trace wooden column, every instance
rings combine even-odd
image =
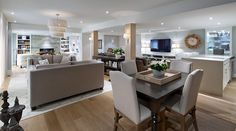
[[[92,46],[93,54],[91,55],[95,56],[98,55],[98,31],[93,31],[91,35],[92,39]]]
[[[126,43],[125,56],[126,60],[134,60],[136,57],[136,24],[132,23],[125,25],[125,29]]]

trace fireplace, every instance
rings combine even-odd
[[[39,53],[40,55],[47,54],[54,54],[54,48],[40,48]]]

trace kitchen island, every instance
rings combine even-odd
[[[200,89],[199,91],[202,93],[219,96],[223,96],[223,92],[228,83],[232,78],[232,69],[234,57],[233,56],[229,56],[209,55],[199,55],[197,56],[190,57],[186,58],[182,58],[185,59],[185,60],[193,62],[193,70],[196,69],[203,69],[204,71],[203,77]]]

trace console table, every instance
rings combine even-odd
[[[157,60],[168,59],[173,60],[171,59],[175,59],[175,55],[171,54],[142,54],[144,58],[145,57],[146,57],[150,59]]]
[[[121,58],[117,59],[116,60],[115,56],[107,56],[103,55],[105,56],[101,55],[96,55],[98,56],[93,56],[93,60],[94,59],[98,60],[99,58],[103,63],[104,61],[104,71],[105,73],[107,69],[112,70],[121,70],[120,63],[124,61],[125,59],[126,58],[122,56]],[[115,61],[116,63],[116,67],[112,66]]]

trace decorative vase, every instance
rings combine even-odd
[[[154,77],[164,77],[164,71],[152,70],[153,72]]]
[[[115,54],[115,58],[118,59],[122,56],[118,54]]]

